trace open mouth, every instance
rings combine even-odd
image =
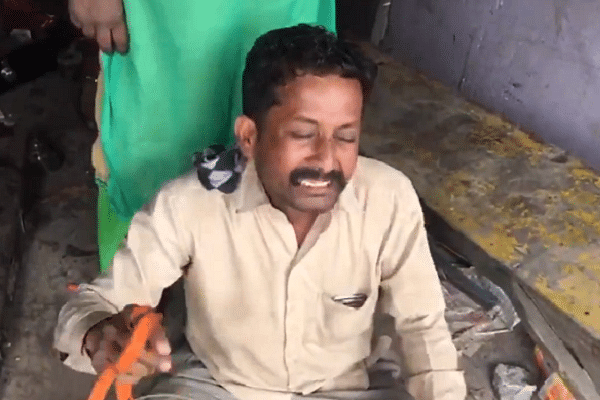
[[[332,181],[328,180],[320,180],[304,179],[300,181],[300,185],[305,187],[312,188],[325,188],[330,186]]]

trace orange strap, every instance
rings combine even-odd
[[[139,359],[148,339],[156,330],[160,328],[162,320],[162,315],[153,311],[152,307],[142,306],[135,306],[132,312],[131,318],[135,327],[131,338],[128,344],[123,351],[117,363],[108,367],[98,378],[87,400],[104,400],[111,386],[115,381],[117,376],[127,372],[135,362]],[[130,384],[123,384],[115,383],[115,388],[118,400],[133,400],[133,386]]]

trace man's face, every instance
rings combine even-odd
[[[256,140],[253,153],[258,175],[273,206],[285,212],[320,213],[330,210],[336,202],[340,193],[355,171],[357,162],[363,103],[362,89],[359,81],[332,75],[323,76],[305,75],[296,78],[278,91],[281,104],[272,107],[267,114],[261,131]]]

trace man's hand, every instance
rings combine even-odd
[[[102,373],[108,366],[117,362],[122,351],[128,343],[133,331],[133,322],[131,318],[132,307],[128,306],[122,312],[104,320],[97,324],[89,330],[84,339],[84,349],[90,357],[94,368],[98,373]],[[161,326],[147,342],[146,347],[138,361],[133,364],[129,372],[118,376],[117,379],[120,383],[135,384],[143,377],[160,372],[167,372],[171,370],[171,349],[164,330]]]
[[[116,50],[122,53],[127,52],[128,42],[128,35],[124,16],[122,0],[69,0],[69,12],[73,24],[82,30],[84,35],[97,41],[101,50],[108,53]]]

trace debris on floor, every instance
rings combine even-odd
[[[533,394],[537,390],[537,386],[528,384],[528,373],[525,369],[517,366],[499,363],[494,370],[493,381],[493,385],[499,396],[500,400],[530,400]]]
[[[484,340],[500,333],[510,333],[520,323],[520,319],[510,299],[502,289],[487,278],[478,274],[475,269],[465,260],[430,237],[429,241],[432,255],[441,278],[447,306],[446,318],[450,326],[455,344],[463,354],[470,357],[478,350]]]
[[[482,306],[452,285],[449,281],[442,280],[442,286],[447,306],[446,316],[454,343],[458,351],[461,366],[465,373],[468,391],[468,400],[505,399],[500,396],[499,388],[492,385],[493,370],[499,365],[505,364],[518,366],[528,373],[532,383],[539,383],[540,372],[535,362],[534,350],[535,345],[521,324],[507,325],[502,318],[502,314],[493,307],[486,311]]]
[[[538,344],[535,348],[534,352],[537,364],[545,380],[538,392],[538,396],[540,400],[576,400],[576,398],[573,394],[568,385],[564,380],[559,373],[555,371],[552,365],[544,355],[544,352]],[[579,397],[586,400],[590,399],[590,396],[582,395]]]
[[[456,308],[450,307],[447,312],[446,318],[452,329],[455,345],[461,349],[463,354],[471,357],[481,346],[482,340],[486,340],[500,333],[507,333],[512,332],[520,320],[510,300],[500,288],[484,277],[477,276],[472,268],[463,273],[481,288],[487,290],[497,298],[497,303],[487,310],[471,299],[471,305],[464,297],[459,295],[459,291],[450,283],[442,286],[449,304],[455,304]]]
[[[446,315],[454,343],[459,353],[467,382],[469,400],[497,399],[502,400],[528,400],[532,399],[549,400],[600,400],[589,376],[567,349],[540,313],[535,304],[517,283],[513,282],[512,295],[516,303],[498,286],[482,275],[463,258],[430,237],[430,246],[435,263],[442,281],[442,287],[447,306]],[[514,305],[520,309],[520,317]]]
[[[527,334],[520,323],[521,321],[510,299],[502,289],[480,274],[465,260],[430,237],[429,241],[433,257],[440,276],[447,307],[446,318],[465,373],[468,391],[468,400],[508,399],[513,400],[529,400],[538,387],[540,373],[535,362],[535,344]],[[517,380],[514,375],[517,370],[526,379],[516,391]],[[519,397],[515,397],[516,393],[521,393]]]
[[[540,391],[540,397],[546,400],[575,398],[579,400],[600,400],[600,396],[589,374],[557,335],[553,328],[545,319],[535,302],[519,284],[513,283],[513,289],[514,295],[521,306],[524,317],[524,322],[533,338],[538,344],[534,351],[536,362],[543,378],[547,380]]]
[[[558,373],[554,372],[545,382],[539,391],[539,398],[542,400],[576,400],[574,396],[568,388],[564,381]]]

